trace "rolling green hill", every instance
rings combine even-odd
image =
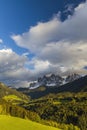
[[[42,125],[38,123],[33,122],[28,120],[26,120],[19,118],[8,116],[4,115],[0,115],[0,130],[61,130],[53,127]]]
[[[19,92],[14,89],[8,87],[4,84],[1,82],[0,83],[0,99],[3,99],[9,102],[15,103],[28,102],[29,101],[29,97],[25,95],[20,92]]]
[[[42,91],[39,87],[39,91],[32,91],[32,95],[33,94],[35,93],[34,97],[29,100],[29,98],[25,95],[15,90],[8,87],[2,83],[0,83],[0,115],[3,115],[1,116],[0,117],[0,129],[3,130],[25,130],[23,129],[30,130],[44,130],[48,129],[53,130],[58,130],[57,128],[64,130],[86,130],[87,126],[87,117],[86,119],[87,111],[87,93],[86,91],[87,77],[83,77],[83,78],[67,84],[61,87],[61,90],[66,90],[64,91],[59,91],[60,89],[60,87],[56,88],[46,88],[46,90],[42,89]],[[37,92],[40,92],[41,95],[37,94]],[[72,91],[68,92],[66,91],[70,90]],[[39,123],[34,123],[33,121],[37,122]],[[36,97],[36,93],[37,95],[39,97]],[[10,115],[8,116],[5,115]]]

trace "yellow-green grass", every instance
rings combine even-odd
[[[15,100],[19,101],[23,100],[15,95],[6,95],[8,96],[4,96],[3,99],[5,99],[7,101],[12,101]]]
[[[8,116],[6,115],[0,115],[0,130],[61,130],[53,127],[47,126],[34,122],[33,122],[29,120],[25,120],[20,118]]]
[[[12,102],[14,104],[18,104],[19,102],[23,102],[27,103],[27,101],[22,99],[15,95],[7,95],[2,98],[8,102]]]
[[[56,105],[61,104],[61,102],[59,101],[53,101],[53,104]]]

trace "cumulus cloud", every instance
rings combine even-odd
[[[53,40],[57,40],[55,38],[55,33],[56,29],[60,26],[60,22],[56,19],[58,18],[56,18],[52,19],[52,20],[45,23],[43,23],[39,22],[36,26],[30,28],[29,31],[30,32],[26,32],[21,35],[12,35],[11,37],[17,44],[17,45],[22,47],[27,48],[31,51],[35,52],[39,52],[43,47],[47,45],[47,43]]]
[[[30,74],[29,70],[27,70],[24,66],[25,64],[28,60],[26,56],[20,56],[14,52],[13,53],[12,49],[4,49],[0,50],[0,81],[2,81],[9,85],[15,85],[13,84],[19,81],[20,84],[22,82],[26,83],[25,86],[27,85],[28,87],[28,77]]]
[[[29,31],[24,33],[21,35],[13,35],[11,36],[12,38],[16,43],[18,45],[22,47],[30,49],[32,51],[37,51],[37,45],[40,49],[41,48],[47,45],[51,42],[65,40],[71,41],[72,40],[76,42],[77,41],[83,40],[87,40],[87,28],[86,30],[87,22],[86,12],[87,10],[87,2],[84,4],[79,5],[76,9],[75,7],[75,11],[73,15],[74,16],[71,16],[63,22],[57,17],[56,16],[52,19],[47,22],[39,22],[36,26],[30,27]]]
[[[27,87],[29,86],[29,82],[32,80],[38,79],[36,78],[39,76],[41,75],[39,74],[46,73],[46,68],[47,70],[49,66],[49,62],[48,61],[44,61],[35,59],[35,58],[31,61],[27,58],[26,54],[21,55],[21,56],[16,53],[11,49],[1,49],[0,52],[0,81],[4,82],[5,83],[10,86],[15,87],[15,86],[18,87]],[[34,66],[34,69],[32,70],[28,69],[30,68],[26,66],[31,66],[29,65]]]
[[[36,57],[32,59],[31,63],[30,64],[34,66],[33,72],[39,73],[43,70],[45,71],[49,70],[49,67],[51,70],[55,70],[54,68],[58,69],[59,71],[66,70],[72,68],[80,70],[84,68],[84,66],[87,66],[87,56],[86,58],[87,52],[87,28],[86,30],[87,24],[87,18],[86,14],[87,10],[87,2],[81,4],[77,7],[74,9],[74,13],[71,17],[70,14],[66,20],[62,22],[59,18],[58,16],[53,17],[53,18],[46,22],[38,22],[36,26],[33,26],[29,28],[28,32],[24,32],[23,34],[13,35],[11,37],[15,42],[18,46],[29,49],[30,52],[34,53]]]

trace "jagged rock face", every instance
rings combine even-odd
[[[42,78],[38,78],[38,82],[43,85],[48,86],[53,86],[60,85],[62,83],[63,79],[61,76],[52,74],[53,75],[47,76],[43,76]]]
[[[75,74],[69,75],[66,77],[66,82],[71,82],[81,77],[80,75],[73,73]]]
[[[65,77],[64,78],[58,75],[53,74],[49,75],[44,75],[43,77],[39,77],[37,81],[30,84],[29,90],[30,89],[34,89],[44,85],[44,86],[51,87],[56,87],[57,85],[57,87],[67,83],[70,82],[71,82],[81,77],[80,75],[74,73],[74,74],[69,75]]]

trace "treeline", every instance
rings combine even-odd
[[[0,102],[0,114],[3,115],[3,114],[6,115],[10,115],[15,117],[19,117],[25,119],[30,119],[30,120],[39,122],[40,118],[38,114],[34,112],[32,112],[21,107],[16,105],[10,104],[12,103],[6,102],[6,101],[1,99]]]
[[[55,94],[51,94],[39,99],[29,101],[29,103],[24,103],[19,105],[21,106],[14,105],[2,99],[0,101],[0,114],[5,114],[13,116],[18,117],[25,119],[30,119],[30,120],[38,122],[43,124],[52,126],[60,128],[63,130],[86,130],[87,128],[87,93],[83,92],[77,94],[73,93],[65,93]]]
[[[10,115],[15,117],[19,117],[25,119],[29,119],[36,122],[46,125],[53,126],[54,127],[61,128],[63,130],[80,130],[78,127],[73,125],[74,124],[70,124],[68,125],[67,123],[67,125],[63,123],[58,123],[54,121],[50,120],[41,119],[41,117],[36,112],[27,110],[19,106],[13,105],[9,103],[5,102],[7,101],[1,100],[0,101],[0,114]]]
[[[52,121],[57,123],[58,124],[56,125],[61,124],[61,126],[65,124],[67,125],[72,124],[73,126],[77,126],[82,130],[86,130],[87,128],[87,93],[83,92],[77,94],[73,93],[63,93],[56,95],[50,94],[49,96],[39,99],[31,101],[30,103],[26,105],[26,109],[30,110],[30,111],[38,113],[38,115],[39,115],[41,119],[48,121]],[[74,128],[72,129],[74,130]]]

